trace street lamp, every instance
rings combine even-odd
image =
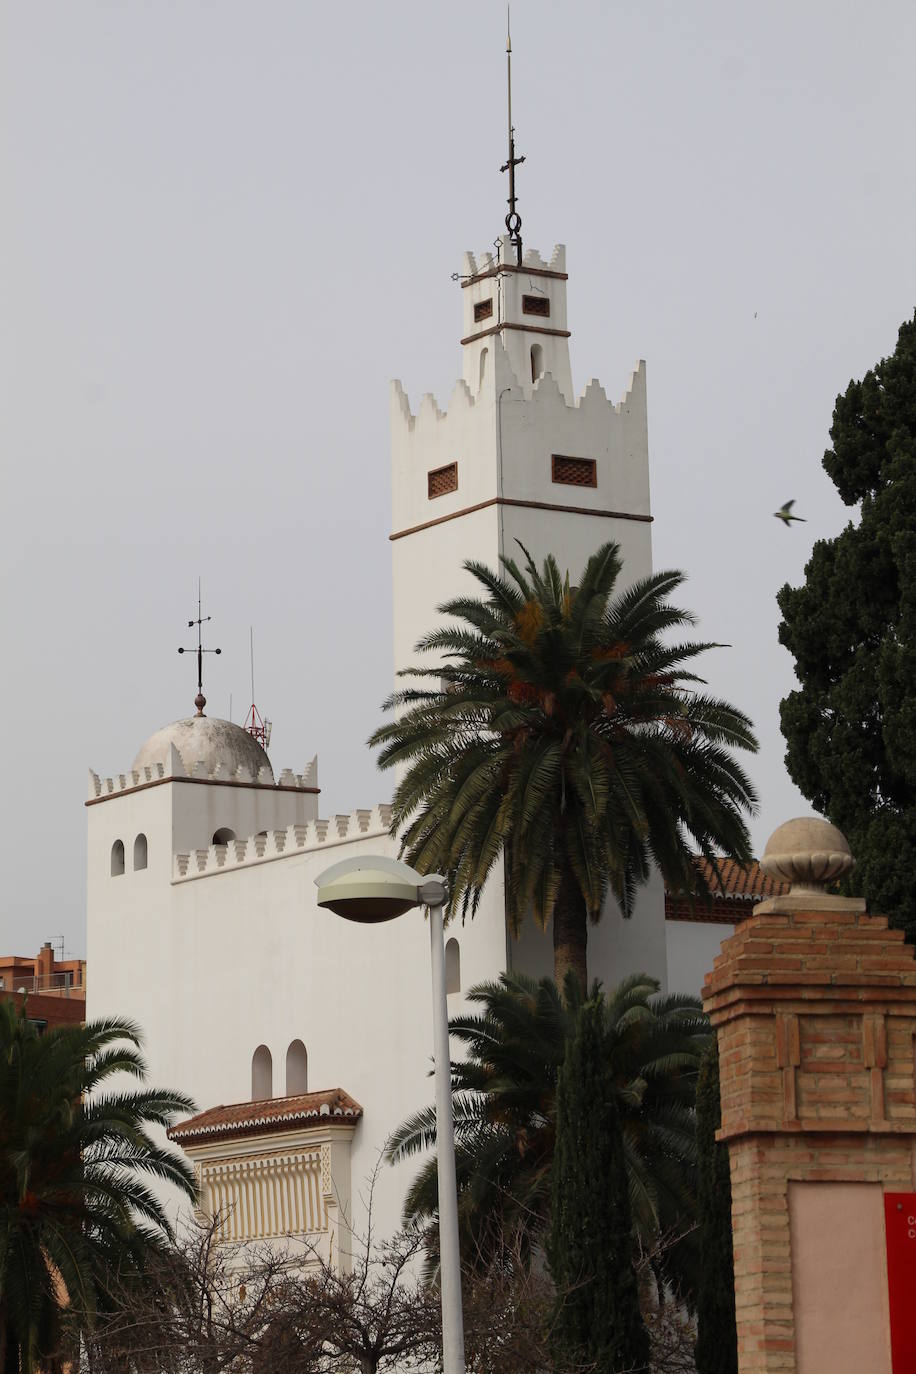
[[[465,1367],[450,1062],[444,944],[443,908],[448,896],[446,881],[440,874],[422,875],[405,863],[382,856],[366,855],[342,861],[315,877],[319,905],[357,923],[374,924],[391,920],[418,906],[428,906],[431,944],[439,1212],[440,1281],[443,1341],[443,1374],[464,1374]]]

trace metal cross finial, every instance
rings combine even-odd
[[[522,266],[521,218],[516,209],[515,178],[515,167],[526,161],[524,156],[515,157],[514,128],[512,121],[511,92],[511,33],[509,23],[509,10],[507,5],[507,73],[509,156],[507,162],[500,168],[501,172],[509,171],[509,195],[508,200],[509,210],[505,222],[511,242],[515,248],[518,267]]]
[[[202,688],[202,657],[204,652],[212,652],[218,655],[222,652],[220,648],[210,649],[202,647],[202,624],[210,621],[212,616],[203,617],[201,610],[201,592],[200,579],[198,579],[198,616],[196,620],[192,619],[188,621],[188,627],[193,628],[196,624],[198,631],[198,644],[196,649],[198,670],[198,692],[195,702],[198,716],[203,716],[206,699],[203,695]],[[186,652],[195,652],[194,648],[186,649],[180,646],[178,650],[180,655]]]

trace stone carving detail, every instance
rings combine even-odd
[[[791,820],[778,827],[769,838],[760,866],[768,876],[791,883],[790,900],[803,894],[809,905],[812,894],[824,897],[826,886],[851,872],[855,863],[846,840],[839,830],[821,818],[809,817]],[[836,898],[830,897],[830,904],[836,908]]]

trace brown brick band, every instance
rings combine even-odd
[[[169,783],[215,786],[255,789],[269,789],[273,791],[291,792],[320,795],[320,788],[307,786],[302,787],[286,784],[266,783],[183,776],[165,776],[91,798],[85,801],[86,806],[94,805],[133,793]]]
[[[527,332],[567,338],[571,337],[570,331],[543,326],[510,322],[503,322],[460,339],[460,344],[465,345],[483,338],[500,332],[504,330],[519,330]]]
[[[508,274],[513,273],[563,280],[568,280],[568,273],[547,269],[523,266],[521,268],[513,264],[500,264],[485,271],[474,274],[461,282],[463,289],[483,280],[494,277],[502,273]]]
[[[502,497],[495,497],[451,513],[427,521],[388,535],[391,541],[403,538],[439,524],[465,516],[496,505],[500,505],[545,510],[650,523],[655,519],[650,515],[623,512],[609,509],[585,507]]]

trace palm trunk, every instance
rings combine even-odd
[[[585,902],[578,884],[572,874],[567,871],[562,878],[553,913],[554,975],[555,981],[562,994],[568,972],[574,973],[583,991],[587,990],[587,911]]]

